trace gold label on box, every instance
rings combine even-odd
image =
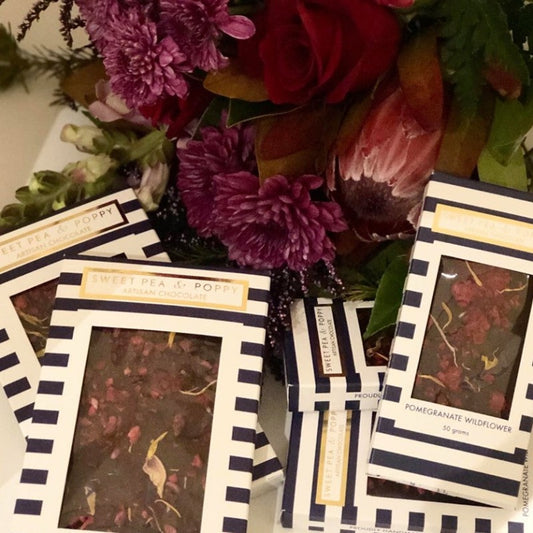
[[[500,216],[477,212],[467,209],[438,204],[436,208],[432,229],[436,232],[500,246],[511,247],[515,249],[529,252],[533,251],[533,224],[515,220]]]
[[[208,277],[177,275],[128,270],[121,270],[89,267],[84,269],[80,293],[82,298],[107,300],[116,299],[126,301],[149,302],[215,308],[231,310],[245,310],[248,297],[249,281]]]
[[[17,236],[0,241],[0,273],[20,265],[66,248],[75,244],[85,241],[99,234],[124,225],[128,222],[118,202],[113,200],[91,208],[71,214],[65,213],[64,217]]]
[[[330,376],[344,376],[343,359],[340,351],[335,324],[332,307],[323,305],[314,307],[315,322],[318,336],[318,365],[320,373],[322,377]]]
[[[345,506],[348,463],[350,446],[351,420],[351,411],[325,411],[324,415],[320,448],[320,455],[315,502],[319,504],[337,506]]]

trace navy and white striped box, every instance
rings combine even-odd
[[[196,531],[245,533],[247,526],[269,294],[270,278],[262,274],[237,271],[178,267],[151,262],[75,257],[63,261],[50,329],[20,481],[15,488],[10,531],[60,532],[72,527],[100,531],[116,531],[124,525],[135,531],[153,524],[161,530],[179,531],[183,522],[198,524]]]
[[[169,259],[138,200],[131,188],[120,191],[65,209],[34,223],[29,224],[0,236],[0,299],[2,310],[2,318],[0,324],[0,380],[23,433],[26,437],[41,368],[39,360],[44,349],[55,289],[60,270],[59,263],[65,254],[86,254],[149,259],[168,262]]]
[[[370,313],[374,302],[332,300],[324,298],[303,298],[295,301],[291,307],[291,330],[286,333],[284,356],[288,409],[292,411],[301,411],[359,409],[376,409],[380,398],[388,359],[388,353],[378,354],[376,350],[367,355],[363,337],[365,320],[362,316]]]
[[[253,464],[251,495],[252,498],[258,497],[272,490],[276,490],[284,481],[284,471],[280,460],[277,455],[260,423],[258,423],[255,441],[255,450]]]
[[[366,532],[383,533],[409,533],[413,532],[434,533],[528,533],[533,527],[530,511],[533,496],[530,491],[527,464],[523,474],[523,482],[520,493],[520,509],[512,510],[486,506],[470,501],[456,498],[381,479],[368,477],[366,470],[372,428],[376,413],[371,411],[320,412],[293,413],[286,478],[281,501],[281,522],[284,527],[302,531],[322,531],[330,533]]]
[[[533,200],[532,195],[437,173],[428,184],[398,319],[387,376],[373,439],[368,472],[373,475],[501,507],[512,508],[517,504],[533,419],[533,361],[531,316],[533,260]]]

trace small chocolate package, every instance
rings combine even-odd
[[[41,220],[24,226],[0,236],[0,299],[2,310],[2,319],[0,325],[0,380],[22,431],[26,437],[40,373],[40,362],[44,351],[56,287],[60,271],[60,262],[64,255],[87,254],[170,261],[138,200],[131,189],[125,189],[58,212]]]
[[[533,420],[533,343],[531,321],[533,258],[533,196],[515,191],[437,173],[428,183],[393,342],[391,357],[369,458],[368,474],[505,508],[513,508],[517,505]]]
[[[533,527],[530,509],[533,503],[529,485],[528,466],[523,471],[519,502],[516,510],[502,509],[383,479],[368,476],[366,470],[372,429],[376,412],[366,411],[334,411],[293,413],[286,478],[281,501],[281,522],[284,527],[302,531],[324,531],[330,533],[367,532],[382,533],[409,533],[413,532],[436,533],[528,533]]]
[[[305,298],[294,301],[290,311],[291,329],[286,333],[284,353],[288,409],[292,411],[301,411],[359,409],[377,409],[387,365],[392,334],[382,333],[364,341],[363,336],[374,302],[332,300],[324,298]]]
[[[276,490],[284,481],[284,472],[283,467],[262,426],[258,422],[255,443],[255,450],[253,462],[251,497],[253,498],[258,497],[272,490]]]
[[[183,268],[161,263],[80,257],[64,259],[60,276],[20,481],[15,488],[10,530],[52,533],[73,529],[108,531],[245,532],[249,507],[270,280],[265,274],[226,270]]]

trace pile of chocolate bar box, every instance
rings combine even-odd
[[[286,428],[289,446],[285,483],[280,495],[281,525],[299,531],[319,531],[345,533],[349,531],[459,533],[525,533],[533,530],[527,458],[533,419],[533,360],[531,319],[533,259],[533,226],[531,195],[436,174],[428,185],[391,344],[380,342],[386,366],[375,366],[376,343],[364,338],[369,303],[305,298],[294,303],[291,312],[292,329],[287,336],[284,354],[288,409]]]
[[[397,321],[390,338],[368,339],[363,336],[373,303],[308,298],[294,302],[284,352],[288,412],[285,426],[289,444],[285,480],[278,490],[281,526],[299,531],[349,532],[522,533],[532,531],[527,458],[533,421],[533,359],[531,319],[533,259],[533,203],[527,194],[437,174],[428,183]],[[58,532],[64,493],[85,368],[92,337],[103,326],[168,332],[168,348],[184,354],[202,336],[217,338],[221,368],[196,358],[201,373],[219,375],[202,388],[173,385],[205,415],[215,403],[209,459],[193,453],[187,464],[192,473],[182,477],[160,459],[180,440],[184,422],[178,415],[166,430],[148,440],[134,425],[111,455],[137,453],[141,478],[152,505],[110,511],[110,527],[142,523],[150,527],[165,521],[165,531],[178,531],[182,515],[172,504],[183,491],[192,491],[195,472],[205,474],[205,499],[195,520],[201,533],[245,533],[251,495],[281,484],[282,467],[257,422],[270,279],[263,273],[181,268],[171,264],[132,191],[125,189],[4,235],[0,243],[0,296],[5,313],[0,329],[0,381],[28,444],[19,483],[13,493],[12,531]],[[34,288],[46,295],[50,283],[58,286],[47,340],[42,325],[25,306]],[[71,528],[90,529],[106,492],[89,484],[81,487],[81,513]],[[102,431],[114,431],[119,420],[108,418]],[[89,398],[88,417],[103,408]],[[156,383],[151,400],[166,397]],[[186,337],[175,344],[177,324]]]
[[[279,484],[283,476],[282,466],[257,421],[270,282],[268,275],[229,270],[173,266],[132,189],[126,189],[76,205],[4,234],[0,240],[0,298],[3,310],[0,326],[0,381],[27,445],[19,479],[3,506],[11,516],[2,516],[7,531],[39,531],[45,533],[74,529],[105,531],[145,527],[150,530],[181,531],[184,523],[189,531],[246,531],[250,499]]]

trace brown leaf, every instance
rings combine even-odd
[[[397,62],[400,84],[409,106],[414,116],[423,128],[432,132],[441,126],[443,115],[443,83],[437,45],[436,31],[427,31],[416,35],[401,49]]]
[[[268,100],[268,95],[262,79],[251,77],[243,72],[237,63],[233,62],[227,67],[220,70],[208,73],[203,83],[205,89],[215,94],[230,98],[244,100],[250,102],[260,102]]]
[[[368,95],[363,98],[358,100],[351,104],[343,120],[333,148],[334,155],[342,155],[354,144],[363,126],[366,117],[372,104],[372,96]]]
[[[61,81],[61,88],[65,94],[84,107],[88,107],[95,99],[95,85],[98,80],[107,78],[103,63],[98,60],[76,70],[71,74]]]
[[[467,115],[462,111],[456,99],[452,102],[438,158],[435,166],[436,170],[462,177],[470,178],[475,168],[481,153],[487,141],[491,126],[494,107],[494,96],[486,90],[476,113],[472,115]]]
[[[263,118],[257,121],[256,140],[256,155],[259,171],[259,175],[262,180],[276,174],[281,174],[287,176],[301,175],[306,173],[321,174],[326,166],[327,156],[337,134],[341,118],[341,108],[336,106],[324,106],[314,107],[310,106],[295,111],[291,113]]]
[[[483,71],[483,75],[495,91],[496,90],[503,98],[510,99],[517,99],[522,94],[522,83],[518,76],[509,70],[498,61],[490,61]]]

